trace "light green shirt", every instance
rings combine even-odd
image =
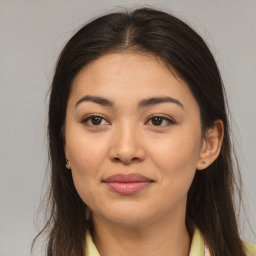
[[[189,256],[205,256],[210,255],[205,245],[204,240],[202,235],[198,229],[195,229],[194,232],[192,239],[191,247]],[[93,242],[90,234],[87,234],[86,239],[87,247],[86,252],[86,256],[100,256],[100,255],[94,243]],[[244,242],[244,245],[246,249],[247,254],[245,255],[250,256],[256,256],[256,246],[251,244],[247,242]]]

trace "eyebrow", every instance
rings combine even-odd
[[[78,101],[75,105],[75,107],[76,107],[83,102],[93,102],[104,106],[113,107],[114,103],[111,101],[105,98],[97,96],[93,96],[87,95],[83,97],[79,100]]]
[[[174,98],[168,97],[155,97],[151,98],[142,100],[138,103],[138,107],[142,108],[143,107],[152,106],[157,104],[166,103],[174,103],[178,105],[179,106],[184,109],[184,105],[178,100]]]
[[[146,99],[140,101],[138,104],[138,108],[142,108],[159,104],[164,103],[174,103],[176,104],[182,108],[184,108],[184,105],[178,100],[174,98],[168,97],[154,97]],[[83,102],[91,102],[104,106],[113,107],[115,103],[105,98],[99,96],[95,96],[87,95],[79,99],[75,105],[75,107],[76,107]]]

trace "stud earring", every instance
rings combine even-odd
[[[206,164],[206,161],[202,161],[202,164]]]
[[[70,162],[67,158],[66,161],[66,166],[70,164]]]

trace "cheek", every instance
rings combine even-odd
[[[170,183],[176,187],[183,187],[188,189],[193,179],[196,170],[196,166],[200,152],[201,136],[197,129],[194,131],[183,129],[181,129],[167,137],[163,140],[157,140],[153,142],[154,148],[151,152],[151,158],[154,164],[160,172],[161,179],[168,185]]]
[[[101,167],[106,155],[106,150],[104,141],[99,142],[95,137],[89,135],[78,129],[75,130],[70,128],[66,130],[66,144],[65,149],[71,164],[71,170],[74,184],[78,193],[82,199],[85,203],[89,200],[91,192],[95,189],[96,182],[100,182],[100,173]]]
[[[100,181],[100,168],[104,153],[101,149],[97,144],[91,144],[88,139],[85,144],[81,139],[78,141],[74,141],[70,143],[68,148],[70,155],[71,169],[73,180],[77,192],[85,204],[89,206],[93,205],[97,201],[99,197],[99,192],[95,190],[97,186]],[[94,197],[94,195],[98,195],[98,197]]]
[[[84,130],[80,128],[81,129],[75,129],[75,132],[73,129],[67,130],[66,135],[66,145],[65,149],[71,163],[71,167],[74,171],[80,175],[97,174],[97,171],[102,163],[105,157],[106,153],[106,146],[107,142],[102,139],[102,136],[95,136],[95,134],[87,134]]]

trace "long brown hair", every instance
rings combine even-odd
[[[194,96],[200,108],[202,130],[202,134],[211,127],[217,119],[222,119],[225,128],[223,144],[217,160],[205,170],[196,173],[188,194],[186,218],[187,227],[197,226],[203,235],[213,256],[244,256],[245,254],[242,243],[239,236],[235,211],[234,200],[235,181],[231,153],[230,134],[227,113],[226,98],[220,74],[214,58],[203,39],[189,26],[179,19],[162,11],[146,8],[142,8],[132,11],[118,12],[105,15],[94,20],[80,29],[68,42],[62,51],[58,60],[50,92],[48,130],[51,173],[51,186],[49,190],[50,216],[43,230],[49,232],[47,249],[47,256],[85,256],[85,233],[92,228],[92,223],[84,217],[88,208],[79,196],[74,186],[71,174],[65,167],[64,142],[62,131],[65,121],[66,109],[72,83],[79,71],[90,62],[107,53],[126,51],[148,53],[159,57],[186,82]]]

